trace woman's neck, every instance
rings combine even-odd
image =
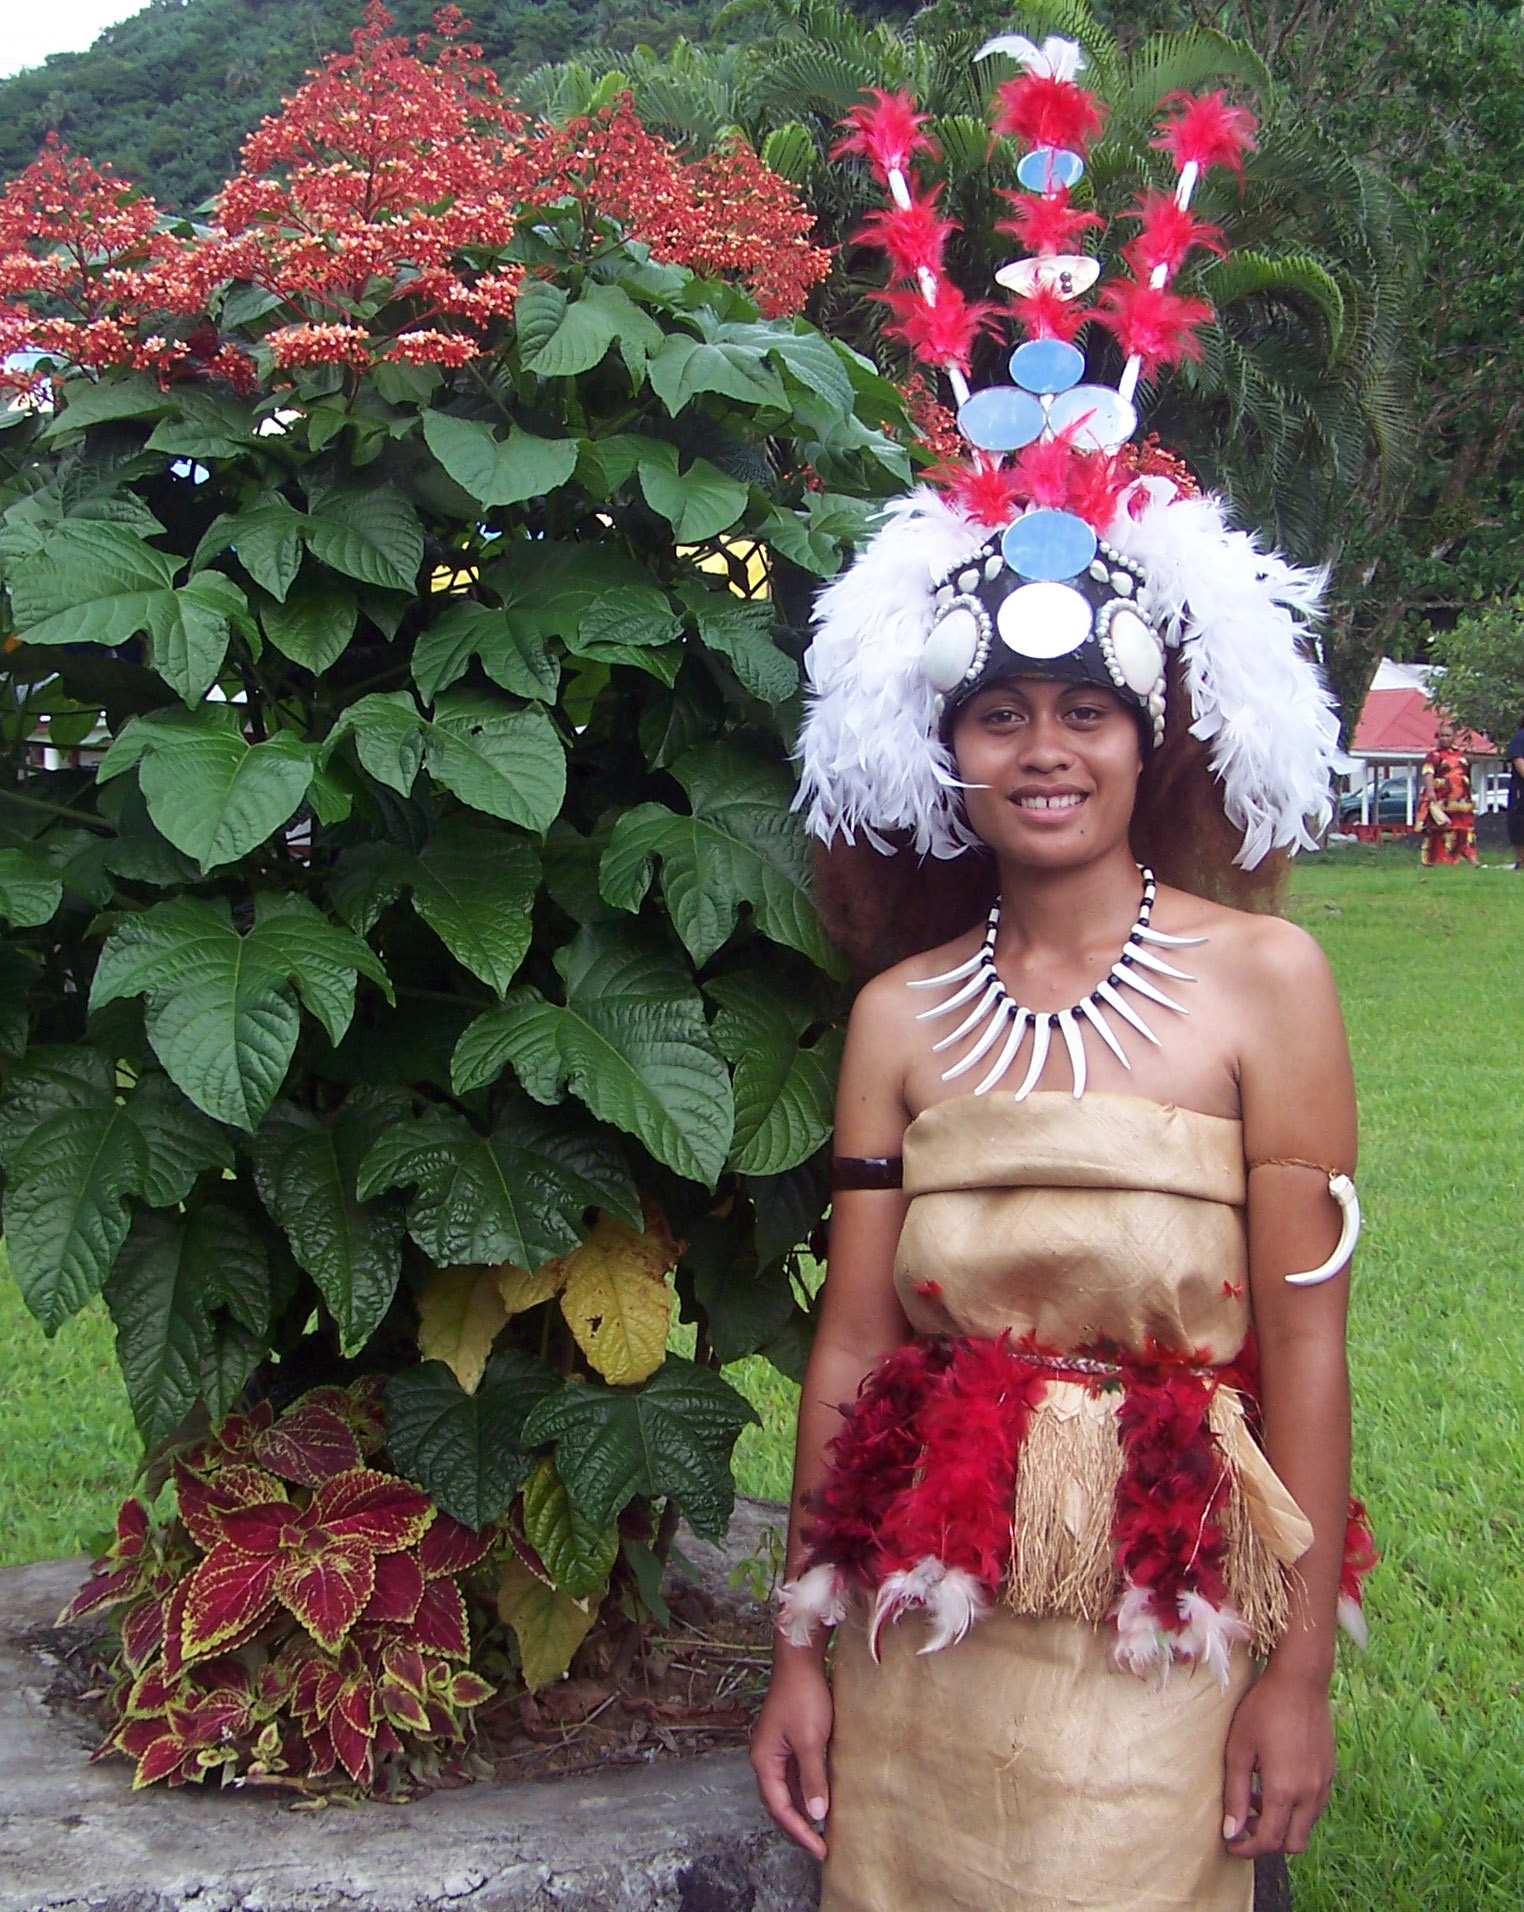
[[[1141,891],[1138,865],[1125,844],[1093,861],[1056,868],[1035,867],[1029,864],[1004,866],[1000,870],[1001,946],[1015,951],[1079,957],[1098,942],[1122,941],[1137,916]]]

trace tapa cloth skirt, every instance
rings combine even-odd
[[[840,1628],[834,1675],[835,1721],[830,1750],[831,1807],[821,1912],[1252,1912],[1253,1862],[1230,1855],[1222,1841],[1224,1747],[1233,1712],[1253,1677],[1247,1652],[1235,1652],[1228,1689],[1205,1670],[1175,1667],[1164,1685],[1113,1669],[1106,1654],[1111,1632],[1069,1618],[1036,1619],[1000,1609],[981,1619],[959,1645],[918,1658],[925,1625],[908,1616],[882,1632],[882,1664],[871,1662],[861,1622]]]

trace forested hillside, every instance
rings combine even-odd
[[[242,138],[327,52],[344,46],[360,18],[362,0],[155,0],[146,10],[107,32],[85,53],[56,55],[43,65],[0,83],[0,177],[10,177],[30,161],[46,132],[55,130],[73,146],[145,185],[162,204],[188,212],[212,194],[231,170]],[[484,0],[466,9],[490,61],[506,76],[575,54],[617,53],[642,42],[663,50],[679,36],[704,38],[718,10],[717,0]],[[388,0],[400,29],[426,30],[439,0]]]

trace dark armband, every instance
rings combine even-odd
[[[903,1185],[903,1160],[902,1156],[864,1157],[833,1155],[831,1161],[831,1185],[833,1192],[856,1190],[899,1190]]]

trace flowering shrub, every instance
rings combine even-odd
[[[446,18],[443,45],[407,45],[373,12],[354,45],[253,136],[208,228],[167,223],[112,175],[54,146],[0,197],[0,335],[19,402],[0,416],[0,617],[11,695],[0,712],[0,1050],[4,1228],[15,1277],[49,1331],[103,1293],[141,1438],[159,1450],[201,1404],[222,1443],[177,1465],[178,1522],[154,1539],[129,1510],[105,1581],[136,1588],[122,1626],[136,1693],[117,1739],[154,1773],[273,1761],[313,1774],[327,1755],[365,1785],[364,1720],[380,1753],[469,1709],[450,1654],[417,1620],[446,1596],[427,1535],[502,1525],[512,1540],[496,1598],[529,1685],[557,1674],[605,1602],[637,1612],[679,1512],[711,1534],[729,1518],[733,1441],[752,1412],[716,1369],[756,1350],[796,1370],[811,1324],[793,1253],[822,1213],[840,983],[814,910],[786,755],[799,716],[802,587],[835,571],[873,506],[907,479],[900,398],[865,361],[790,313],[822,266],[796,197],[739,145],[693,163],[641,130],[626,102],[562,129],[525,121]],[[245,1415],[246,1388],[280,1402],[361,1374],[385,1374],[389,1458],[429,1499],[389,1486],[387,1524],[370,1521],[349,1445],[334,1476],[284,1472],[266,1452],[288,1426]],[[250,1687],[244,1629],[292,1628]],[[666,1353],[675,1297],[696,1338],[691,1360]]]
[[[438,1511],[423,1493],[375,1464],[383,1434],[379,1385],[315,1389],[276,1419],[266,1401],[185,1450],[174,1463],[174,1514],[156,1531],[141,1500],[127,1499],[119,1513],[115,1539],[61,1619],[115,1609],[117,1679],[107,1704],[116,1724],[99,1753],[122,1753],[136,1762],[134,1785],[207,1779],[314,1787],[325,1781],[391,1793],[460,1763],[470,1741],[471,1713],[493,1689],[464,1665],[471,1651],[464,1585],[492,1544]]]

